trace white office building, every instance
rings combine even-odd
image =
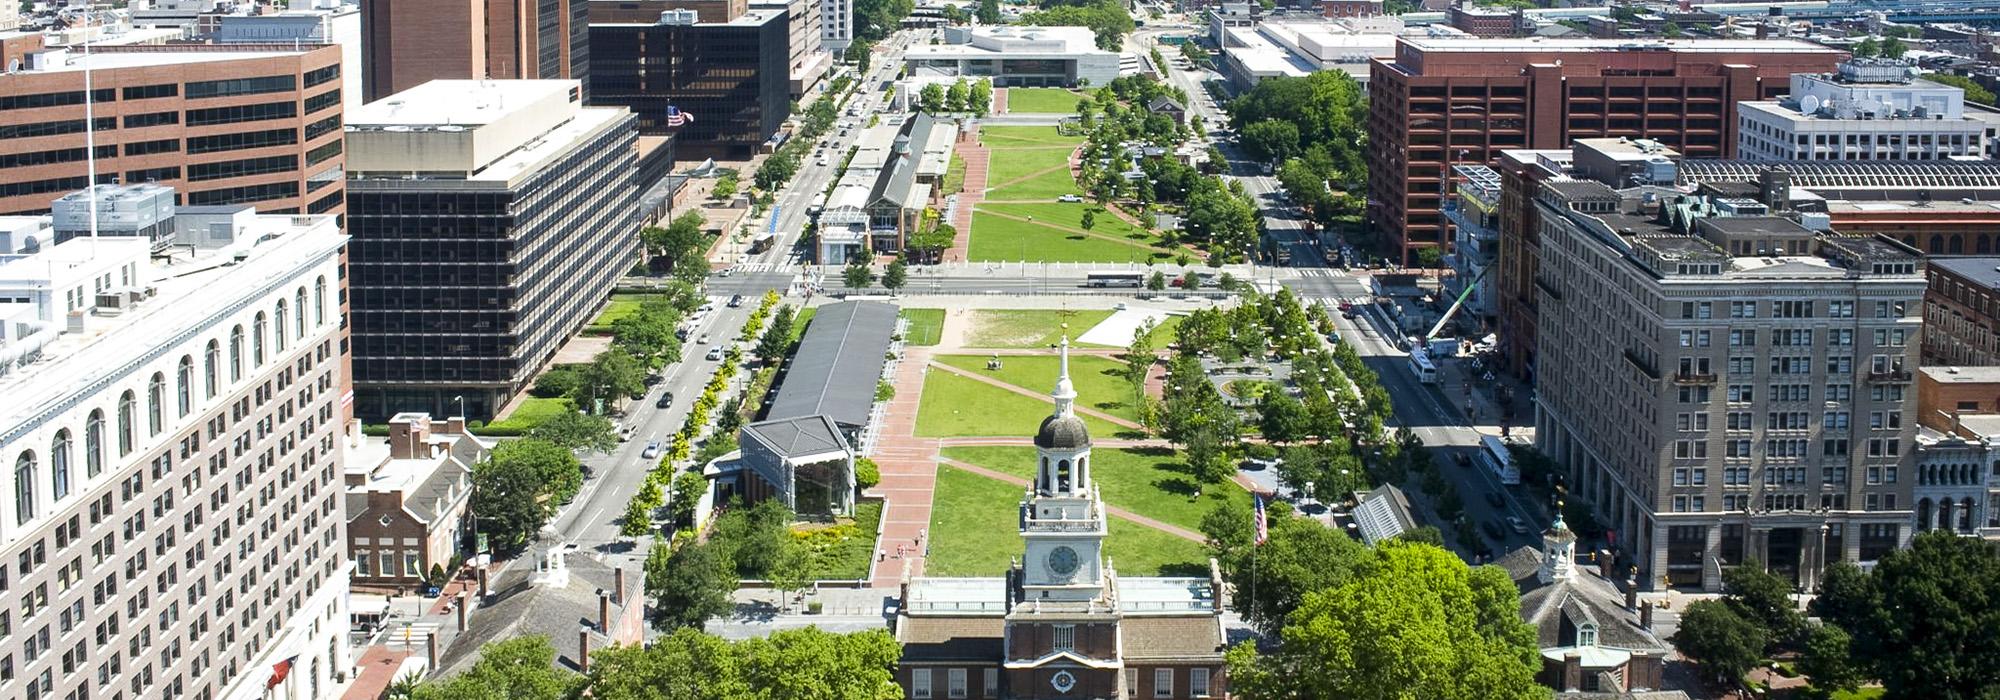
[[[354,667],[348,645],[348,582],[338,442],[349,398],[342,318],[342,254],[347,238],[329,216],[259,216],[248,206],[180,208],[176,244],[161,251],[147,237],[85,237],[52,244],[55,227],[17,217],[0,218],[0,274],[0,461],[0,557],[8,563],[6,635],[0,639],[0,696],[11,698],[175,698],[313,700],[335,697]]]
[[[819,28],[821,35],[823,48],[837,56],[842,55],[853,41],[854,33],[852,0],[819,0],[820,16]]]
[[[1962,89],[1916,78],[1916,69],[1902,62],[1888,59],[1849,59],[1830,74],[1793,74],[1790,94],[1780,100],[1739,102],[1738,157],[1748,160],[1931,160],[1962,156],[1981,157],[1992,118],[1984,112],[1966,111]]]
[[[904,56],[910,77],[955,76],[991,78],[995,87],[1063,87],[1084,84],[1101,87],[1120,76],[1121,66],[1120,54],[1097,48],[1093,31],[1086,27],[979,26],[946,28],[943,44],[911,46]]]

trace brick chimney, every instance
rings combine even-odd
[[[402,413],[394,416],[389,420],[389,435],[390,457],[394,459],[410,459],[428,457],[428,440],[431,430],[429,414],[419,413]]]
[[[610,636],[611,634],[609,626],[610,604],[610,596],[608,592],[600,590],[598,593],[598,629],[600,633]]]
[[[614,584],[612,592],[613,601],[621,606],[625,605],[624,595],[625,587],[625,570],[621,567],[614,568]]]
[[[443,433],[449,435],[462,435],[466,434],[466,416],[448,416]]]
[[[588,673],[589,667],[590,637],[590,631],[587,627],[579,630],[578,640],[579,644],[578,651],[578,662],[580,671]]]

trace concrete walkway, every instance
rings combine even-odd
[[[962,192],[958,195],[952,223],[956,233],[953,244],[945,253],[944,260],[964,262],[969,259],[969,247],[973,209],[984,199],[990,168],[990,152],[979,139],[978,125],[974,124],[970,130],[962,131],[956,147],[958,154],[966,169]],[[1004,99],[997,96],[1005,89],[996,91],[996,102],[1004,105]]]
[[[1144,516],[1107,504],[1105,508],[1107,513],[1114,517],[1125,520],[1187,540],[1200,543],[1205,541],[1205,536],[1187,529]],[[1005,482],[1018,486],[1025,487],[1029,485],[1029,480],[1013,475],[949,458],[941,458],[941,463],[988,478]]]
[[[940,447],[1034,447],[1033,437],[979,436],[972,437],[952,437],[939,439]],[[1092,447],[1112,449],[1139,448],[1150,448],[1173,449],[1173,444],[1163,439],[1105,439],[1092,437]]]
[[[1005,114],[1009,113],[1009,88],[993,88],[993,102],[991,112],[994,114]]]
[[[880,468],[881,482],[868,492],[885,497],[882,534],[877,546],[887,557],[876,564],[871,581],[871,587],[893,589],[899,585],[906,567],[915,576],[923,573],[923,548],[921,540],[928,527],[935,495],[936,469],[940,440],[916,437],[915,428],[923,391],[925,372],[931,364],[929,349],[910,346],[896,368],[894,379],[895,396],[890,402],[871,457]],[[898,552],[898,545],[908,545],[905,552]]]
[[[983,383],[1036,399],[1053,405],[1054,399],[1046,394],[1014,385],[976,372],[934,362],[933,367],[940,370],[979,381]],[[1074,411],[1081,415],[1097,418],[1121,427],[1144,432],[1144,427],[1137,422],[1108,414],[1080,404],[1073,404]]]

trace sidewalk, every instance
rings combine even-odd
[[[973,210],[983,200],[987,188],[990,165],[990,151],[979,141],[979,126],[975,122],[969,131],[962,131],[956,147],[959,155],[966,168],[963,191],[957,195],[956,206],[951,223],[956,231],[956,236],[952,245],[945,253],[944,260],[962,262],[969,259],[969,247]],[[996,96],[996,101],[1004,105],[1004,100]]]
[[[1053,405],[1055,401],[1048,394],[1017,386],[980,373],[938,363],[933,363],[934,368],[1000,388]],[[1133,421],[1111,415],[1083,405],[1074,405],[1073,410],[1078,414],[1103,420],[1125,428],[1143,432],[1144,427]]]
[[[876,564],[871,581],[871,587],[893,589],[899,586],[906,566],[912,575],[922,575],[924,559],[921,538],[928,526],[935,495],[936,465],[939,453],[939,440],[915,436],[915,425],[922,397],[925,373],[930,364],[930,352],[927,348],[911,347],[898,364],[894,377],[895,397],[891,400],[871,457],[880,468],[881,482],[869,492],[885,497],[882,534],[877,546],[887,557]],[[897,552],[897,545],[910,545],[906,554]]]

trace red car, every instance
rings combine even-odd
[[[1352,311],[1353,307],[1353,304],[1346,302],[1342,302],[1338,304],[1338,310],[1344,313]]]

